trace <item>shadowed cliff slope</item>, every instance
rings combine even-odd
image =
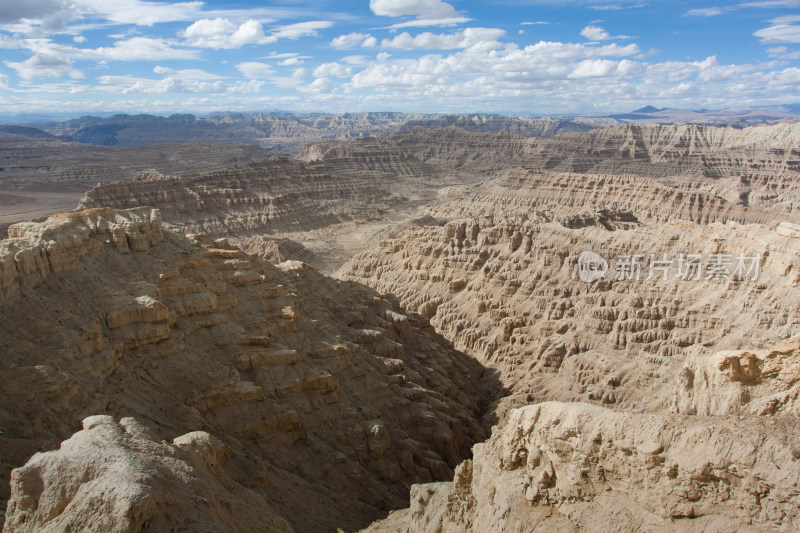
[[[250,497],[267,501],[276,514],[300,531],[354,529],[403,504],[410,482],[449,479],[453,466],[469,455],[470,445],[485,435],[476,421],[484,402],[479,387],[482,367],[450,346],[421,316],[406,314],[396,302],[360,285],[326,278],[298,261],[274,266],[243,253],[223,241],[162,231],[160,213],[147,207],[125,211],[99,209],[51,218],[47,222],[14,225],[0,247],[0,315],[3,324],[0,417],[3,487],[0,498],[7,500],[10,468],[22,466],[35,451],[51,450],[80,428],[82,419],[97,414],[134,418],[161,441],[202,430],[221,443],[202,447],[225,447],[222,484],[237,482]],[[114,483],[113,473],[89,462],[81,474],[70,474],[67,460],[62,477],[19,472],[6,519],[6,531],[40,531],[47,523],[78,526],[87,497],[100,497],[90,484]],[[181,500],[146,507],[155,524],[184,521],[197,503]],[[119,436],[118,453],[136,455],[137,441]],[[139,508],[136,498],[121,493],[117,513]],[[173,453],[166,448],[144,453],[145,462]],[[169,479],[180,474],[158,467],[153,479]],[[151,498],[159,498],[155,482],[140,489]],[[61,500],[50,495],[53,484],[63,484]],[[201,468],[191,475],[204,476]]]

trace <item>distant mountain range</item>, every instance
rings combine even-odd
[[[791,104],[787,105],[750,108],[731,108],[720,110],[710,110],[706,109],[694,110],[688,110],[672,108],[657,108],[650,105],[625,113],[606,115],[610,118],[624,122],[692,123],[710,125],[737,126],[742,127],[753,124],[764,123],[792,122],[800,120],[800,104]]]
[[[478,114],[431,115],[405,113],[347,113],[339,114],[273,112],[269,113],[221,113],[203,117],[187,114],[178,114],[167,117],[148,115],[115,115],[108,117],[89,116],[58,122],[35,123],[23,126],[18,125],[0,126],[0,133],[36,138],[51,137],[65,141],[105,146],[146,146],[161,143],[183,143],[195,141],[208,141],[258,145],[273,152],[282,153],[295,153],[308,143],[324,140],[385,136],[416,127],[439,127],[456,126],[475,132],[509,132],[525,136],[550,136],[563,131],[587,131],[602,125],[592,118],[578,118],[526,117]]]
[[[262,113],[216,113],[205,117],[179,113],[168,117],[143,114],[137,115],[88,116],[60,121],[26,121],[37,117],[15,117],[19,122],[0,127],[0,135],[58,139],[63,141],[103,146],[146,146],[162,143],[182,143],[196,141],[208,141],[258,145],[272,152],[281,153],[295,153],[308,143],[329,139],[385,136],[416,127],[442,127],[455,126],[475,132],[490,133],[508,132],[528,137],[546,137],[565,132],[578,132],[627,123],[684,123],[740,127],[762,123],[792,122],[800,120],[800,104],[768,107],[715,110],[688,110],[647,106],[624,113],[604,115],[512,116],[489,114],[430,114],[375,112],[332,114],[277,111]]]

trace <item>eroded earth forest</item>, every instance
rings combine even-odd
[[[64,122],[47,131],[21,128],[0,130],[0,238],[0,519],[5,532],[140,531],[272,532],[795,531],[800,527],[800,122],[747,126],[618,123],[501,117],[369,114],[319,117],[252,116],[243,122],[161,124],[149,138],[141,129]],[[251,143],[254,127],[270,142]]]

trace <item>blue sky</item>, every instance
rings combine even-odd
[[[0,0],[0,113],[106,112],[149,113],[288,110],[341,112],[362,111],[546,113],[590,113],[629,110],[645,105],[686,108],[720,108],[800,102],[800,0],[762,0],[735,2],[676,2],[637,0],[502,0],[493,4],[463,0],[369,0],[254,2],[107,0]]]

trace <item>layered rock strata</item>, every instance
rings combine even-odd
[[[295,159],[273,158],[244,166],[198,175],[172,176],[155,172],[141,174],[136,179],[96,185],[81,201],[81,208],[105,207],[126,208],[148,205],[161,209],[166,223],[180,230],[236,238],[239,245],[252,235],[288,236],[310,241],[330,238],[314,232],[341,224],[383,220],[401,203],[411,198],[422,204],[438,193],[448,196],[463,194],[463,201],[443,205],[431,204],[431,214],[463,218],[479,213],[528,215],[532,211],[550,218],[591,215],[605,210],[630,212],[634,218],[663,221],[676,218],[703,224],[732,220],[742,223],[792,222],[800,197],[800,156],[795,148],[800,138],[798,125],[780,125],[742,129],[689,126],[625,126],[579,133],[561,133],[548,138],[531,138],[505,133],[496,134],[474,133],[453,126],[440,129],[415,128],[389,137],[320,142],[305,147]]]
[[[391,194],[380,180],[373,182],[355,178],[334,177],[327,169],[309,168],[285,158],[272,158],[246,166],[209,174],[201,178],[184,178],[152,172],[139,175],[135,180],[97,186],[87,193],[80,205],[83,209],[104,206],[125,209],[142,206],[157,206],[168,223],[181,231],[233,236],[261,232],[288,231],[323,227],[346,220],[365,219],[376,216],[378,207],[387,208]]]
[[[298,157],[307,160],[341,159],[351,152],[363,152],[367,150],[402,152],[438,169],[438,174],[458,172],[465,184],[478,178],[497,177],[494,191],[481,185],[486,201],[505,202],[530,209],[571,207],[591,211],[607,208],[617,210],[628,209],[641,218],[649,217],[665,220],[676,217],[700,223],[729,220],[765,223],[775,219],[790,220],[800,200],[800,151],[800,126],[795,123],[770,126],[754,126],[743,130],[697,126],[646,126],[632,125],[601,129],[583,133],[561,133],[548,138],[526,138],[506,133],[494,135],[473,133],[454,127],[437,130],[416,129],[383,139],[374,139],[359,143],[325,142],[307,146]],[[510,192],[521,188],[527,189],[521,198]]]
[[[679,220],[657,226],[627,221],[623,217],[585,218],[576,229],[552,221],[486,217],[431,225],[411,225],[376,249],[356,256],[337,275],[397,296],[404,306],[423,315],[458,348],[497,370],[511,396],[503,400],[517,405],[541,400],[588,401],[634,408],[646,407],[658,399],[665,382],[673,378],[680,361],[695,347],[737,348],[768,345],[800,332],[799,239],[767,226],[730,223],[699,226]],[[606,261],[603,278],[589,282],[581,280],[579,260],[584,252],[594,252]],[[695,270],[689,271],[688,256],[698,257]],[[714,261],[725,261],[724,269],[714,267]]]

